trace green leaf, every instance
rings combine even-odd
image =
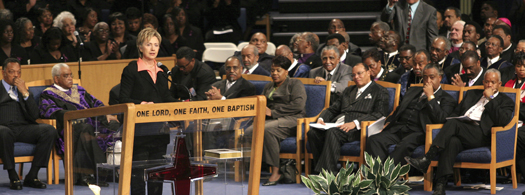
[[[372,157],[373,156],[370,156],[367,152],[363,153],[365,154],[365,161],[367,166],[368,164],[368,167],[372,167],[374,165],[374,161]]]
[[[372,170],[371,173],[376,175],[377,176],[375,177],[380,176],[380,171],[379,171],[381,167],[380,168],[381,164],[379,163],[375,163],[373,167],[372,166]]]
[[[378,190],[378,194],[381,195],[387,195],[387,190],[384,188],[379,188]]]
[[[374,181],[370,180],[363,180],[365,181],[361,181],[359,184],[359,188],[362,189],[368,188],[372,183]]]
[[[362,177],[367,178],[368,178],[369,170],[369,168],[367,166],[363,165],[361,165],[361,167],[359,171],[360,171]]]
[[[407,192],[412,189],[409,186],[405,185],[395,185],[391,187],[391,190],[398,194],[402,194]]]
[[[398,179],[399,173],[401,167],[400,164],[397,164],[392,172],[391,177],[390,175],[390,180],[393,181],[397,179]]]
[[[402,166],[399,172],[399,176],[403,176],[409,172],[410,168],[409,164],[405,164],[407,165]]]
[[[331,182],[329,185],[329,189],[328,194],[339,194],[339,191],[337,187],[335,182]]]
[[[383,176],[381,178],[381,182],[385,184],[385,188],[389,188],[391,186],[391,182],[387,177]]]
[[[301,178],[304,184],[315,193],[318,194],[321,192],[316,188],[315,187],[312,183],[312,181],[306,177],[305,177],[301,175]]]
[[[388,157],[384,164],[383,169],[383,176],[386,172],[387,175],[389,172],[390,166],[392,165],[391,162],[390,157]]]
[[[326,192],[327,185],[326,181],[327,183],[326,179],[320,176],[312,175],[310,175],[310,178],[315,189],[316,189],[321,192]],[[324,189],[323,187],[324,185]]]

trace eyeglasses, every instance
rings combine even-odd
[[[69,74],[61,74],[60,76],[67,79],[68,78],[73,78],[73,74],[71,73]]]
[[[238,66],[226,66],[225,69],[227,71],[232,71],[230,70],[236,71],[240,69],[240,67]]]
[[[107,33],[111,32],[108,30],[100,29],[96,31],[98,31],[98,33]]]
[[[364,71],[360,71],[362,72],[358,72],[357,74],[353,74],[352,72],[351,77],[353,77],[360,76],[364,74],[366,72]]]
[[[178,69],[185,70],[191,63],[191,61],[189,61],[186,65],[182,66],[181,65],[177,65]]]
[[[490,46],[495,47],[499,47],[500,45],[495,43],[487,42],[486,41],[485,46],[490,47]]]

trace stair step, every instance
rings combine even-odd
[[[358,12],[377,11],[382,9],[381,0],[279,0],[279,9],[280,13],[320,13],[325,12],[329,13],[342,12]]]
[[[327,31],[328,25],[330,21],[335,18],[341,19],[345,25],[347,31],[367,31],[370,29],[370,25],[374,22],[379,18],[380,12],[366,12],[362,13],[340,13],[336,14],[326,13],[304,14],[278,14],[272,15],[273,26],[274,28],[274,33],[281,32],[293,32],[316,31]]]

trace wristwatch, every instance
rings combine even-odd
[[[31,93],[27,92],[23,94],[24,99],[28,97],[30,94]]]
[[[434,94],[433,96],[432,94],[429,98],[429,101],[435,98]]]

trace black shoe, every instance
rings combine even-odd
[[[437,184],[436,182],[436,186],[435,184],[433,195],[445,195],[446,193],[445,194],[445,189],[446,183],[438,182]]]
[[[23,186],[22,188],[22,184],[21,180],[17,180],[15,181],[10,181],[10,189],[15,190],[22,190]]]
[[[278,180],[274,181],[269,181],[269,180],[261,185],[265,186],[272,186],[276,185],[283,179],[283,175],[281,175]]]
[[[24,186],[35,188],[45,189],[48,186],[43,182],[42,182],[38,179],[25,179],[23,183]]]
[[[431,161],[424,156],[422,157],[416,158],[412,158],[408,156],[407,156],[405,157],[404,157],[408,164],[409,164],[416,169],[424,173],[426,173],[427,170],[431,162]]]

